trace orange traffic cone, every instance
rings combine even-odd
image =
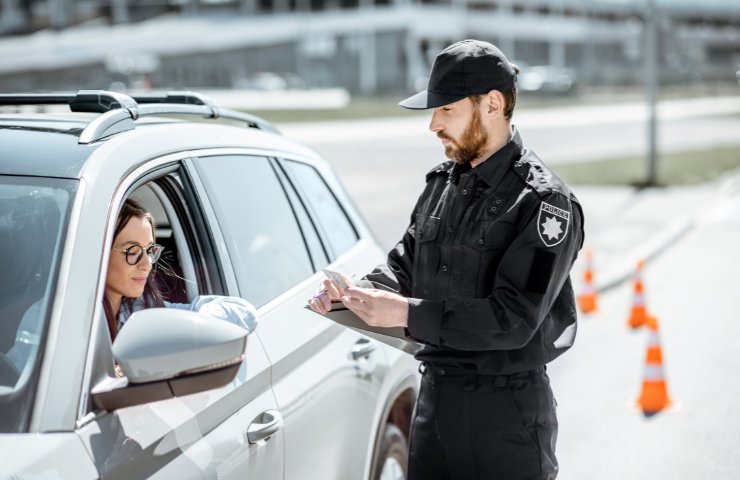
[[[642,278],[642,270],[644,263],[642,260],[638,262],[634,278],[634,289],[633,302],[628,323],[629,326],[634,329],[641,327],[647,322],[648,318],[647,308],[645,304],[644,289]]]
[[[667,387],[663,367],[662,351],[659,340],[658,327],[658,320],[654,317],[650,317],[647,321],[647,326],[649,330],[645,372],[641,393],[637,401],[637,405],[642,411],[645,416],[651,416],[670,406],[671,402],[668,396]]]
[[[597,311],[597,292],[593,284],[592,251],[589,249],[586,253],[586,266],[584,276],[584,285],[583,292],[578,297],[578,303],[581,310],[584,314],[591,313]]]

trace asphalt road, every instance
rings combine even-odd
[[[732,480],[740,478],[740,411],[736,397],[740,390],[740,323],[737,318],[740,307],[738,268],[740,260],[740,177],[735,177],[733,189],[717,194],[709,189],[697,188],[688,203],[684,192],[661,192],[662,200],[675,199],[660,208],[656,202],[648,202],[643,226],[632,222],[632,228],[648,231],[651,216],[653,225],[660,225],[672,213],[678,215],[681,208],[691,211],[692,228],[678,240],[667,244],[646,266],[644,273],[647,308],[659,321],[663,363],[669,394],[677,408],[646,418],[632,408],[642,386],[647,342],[647,331],[626,328],[633,288],[631,280],[601,295],[599,313],[581,317],[576,343],[571,350],[551,364],[549,372],[559,405],[560,431],[558,450],[562,480],[611,479],[705,479]]]

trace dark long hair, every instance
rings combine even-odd
[[[156,238],[155,222],[153,216],[143,208],[139,202],[131,198],[126,199],[118,215],[113,237],[113,244],[120,233],[130,220],[134,217],[147,220],[151,224],[153,238]],[[142,296],[145,308],[160,307],[164,307],[164,301],[161,294],[156,280],[157,264],[154,264],[149,274]],[[111,333],[111,338],[114,339],[118,331],[118,317],[121,307],[126,306],[130,312],[137,298],[123,297],[118,312],[113,312],[112,307],[108,299],[107,287],[105,288],[103,300],[104,309],[108,326]]]

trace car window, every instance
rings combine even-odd
[[[194,162],[206,188],[228,246],[230,255],[237,271],[237,277],[242,295],[257,306],[261,306],[306,278],[314,272],[303,237],[292,208],[269,160],[263,157],[225,155],[194,159]]]
[[[204,227],[205,223],[189,182],[183,182],[182,170],[177,170],[140,186],[129,196],[139,201],[153,215],[156,226],[156,241],[165,248],[156,267],[158,287],[164,299],[174,303],[188,303],[199,294],[225,294],[221,273],[220,264],[216,257],[208,231]]]
[[[0,245],[2,245],[0,287],[0,431],[14,431],[23,425],[20,403],[32,405],[31,388],[26,388],[27,381],[33,374],[43,339],[44,327],[54,290],[56,272],[71,199],[76,188],[76,182],[71,180],[57,180],[23,177],[0,176]]]
[[[310,217],[305,204],[297,194],[292,184],[286,177],[282,169],[276,170],[281,180],[286,187],[286,191],[297,218],[313,263],[315,272],[331,263],[325,246],[320,239],[316,227],[316,221]]]
[[[345,212],[317,170],[308,164],[287,160],[285,164],[295,185],[305,200],[312,215],[316,221],[321,232],[322,237],[329,246],[332,260],[349,250],[358,240],[357,233]]]

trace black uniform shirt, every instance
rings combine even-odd
[[[515,128],[514,135],[504,147],[476,167],[445,162],[428,173],[426,187],[416,204],[407,233],[389,254],[387,262],[365,277],[376,287],[393,290],[409,298],[408,335],[427,345],[416,355],[417,359],[437,365],[464,369],[480,374],[504,374],[530,370],[545,364],[567,350],[573,343],[576,327],[576,309],[569,273],[583,242],[583,219],[581,207],[568,186],[544,165],[533,152],[523,147]]]

